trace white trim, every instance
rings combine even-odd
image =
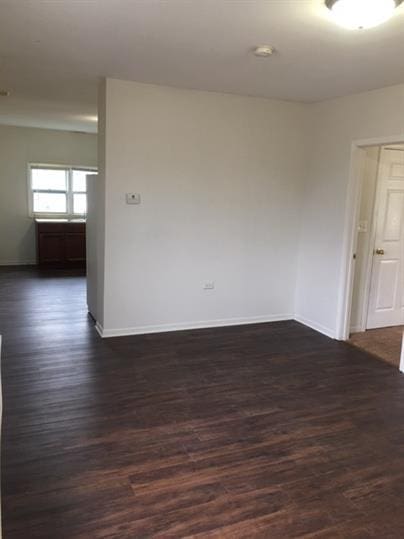
[[[371,280],[373,265],[373,255],[376,238],[376,221],[375,217],[376,205],[376,194],[375,194],[372,211],[370,234],[367,254],[365,252],[366,262],[366,276],[364,284],[364,291],[361,308],[361,331],[366,331],[370,297]],[[377,192],[379,181],[379,174],[377,180],[376,190]]]
[[[339,290],[341,291],[338,298],[336,328],[336,338],[339,340],[347,340],[349,337],[349,332],[353,287],[355,262],[353,257],[356,249],[357,235],[360,213],[361,175],[365,161],[365,155],[362,149],[354,143],[351,145],[351,160],[348,187],[346,195],[342,258],[341,271],[339,281]]]
[[[352,306],[354,264],[353,255],[357,237],[356,231],[358,224],[359,216],[360,194],[360,179],[361,181],[360,169],[363,157],[361,149],[368,146],[383,146],[387,144],[402,144],[404,141],[404,134],[393,136],[352,141],[351,150],[351,162],[349,179],[346,200],[345,212],[344,233],[338,302],[337,317],[337,326],[335,338],[339,340],[349,340],[351,310]]]
[[[377,234],[377,225],[379,217],[382,183],[380,180],[382,169],[385,165],[383,160],[384,156],[383,152],[383,148],[380,148],[378,162],[376,183],[372,211],[371,233],[367,255],[366,278],[366,286],[364,299],[362,307],[362,323],[363,331],[368,330],[368,322],[370,298],[372,280],[374,257],[374,252]]]
[[[404,132],[398,135],[371,138],[367,139],[358,139],[353,141],[353,145],[360,147],[377,146],[383,146],[393,144],[393,145],[404,144]]]
[[[280,321],[293,320],[294,314],[280,314],[278,315],[270,315],[253,317],[241,318],[220,319],[207,321],[184,322],[175,324],[152,325],[132,327],[126,328],[108,329],[103,328],[101,324],[97,321],[95,326],[96,330],[102,338],[145,334],[177,331],[208,328],[232,326],[245,325]]]
[[[98,333],[101,337],[105,337],[104,336],[103,334],[104,332],[102,325],[97,321],[96,320],[95,327],[95,328]]]
[[[373,262],[373,254],[376,237],[376,223],[375,214],[377,207],[376,202],[378,197],[381,157],[381,153],[382,147],[378,147],[378,154],[374,192],[372,196],[372,208],[368,226],[369,236],[368,245],[367,249],[364,253],[365,271],[365,278],[362,287],[362,293],[361,304],[359,305],[360,315],[359,325],[350,327],[350,333],[355,332],[364,332],[367,328],[367,320],[370,295],[371,277]],[[363,193],[363,173],[360,179],[360,197],[358,201],[358,209],[360,213],[361,204]],[[359,235],[357,231],[355,250],[357,252],[357,243]],[[353,277],[355,280],[356,270],[356,266],[355,264]]]
[[[399,368],[400,372],[404,373],[404,331],[403,333],[402,345],[401,350],[400,363]]]
[[[324,335],[333,339],[336,339],[336,335],[335,331],[329,328],[311,320],[301,316],[297,315],[295,315],[294,320],[314,330],[323,334]]]
[[[37,265],[37,263],[35,259],[31,260],[0,260],[0,266],[23,266],[27,265],[28,266]]]
[[[350,333],[358,333],[363,332],[366,330],[361,327],[363,326],[358,325],[356,326],[351,326],[350,329]]]
[[[289,321],[293,320],[298,322],[330,338],[335,339],[335,331],[322,325],[300,316],[289,314],[281,314],[277,315],[272,315],[242,318],[221,319],[208,321],[192,322],[186,322],[175,324],[167,324],[142,326],[114,329],[106,329],[97,321],[95,324],[95,328],[98,334],[103,338],[159,333],[209,328],[238,326],[262,323],[268,323],[282,321]]]

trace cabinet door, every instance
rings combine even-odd
[[[65,248],[64,233],[54,233],[44,232],[39,234],[39,264],[47,264],[62,263],[65,257],[64,252]]]
[[[86,258],[86,239],[84,233],[76,232],[68,232],[65,236],[65,252],[66,262],[74,263],[77,262],[84,262]]]

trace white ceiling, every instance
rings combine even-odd
[[[0,0],[0,87],[12,90],[12,97],[0,98],[0,123],[95,131],[97,79],[102,76],[192,88],[307,102],[316,101],[404,82],[403,58],[404,42],[404,3],[399,7],[394,18],[378,28],[360,31],[349,31],[336,26],[330,19],[322,0]],[[255,58],[250,49],[259,44],[272,44],[279,52],[269,59]]]

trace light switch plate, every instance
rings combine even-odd
[[[205,281],[203,284],[203,289],[206,290],[213,290],[215,288],[215,284],[214,281]]]
[[[368,222],[366,221],[361,221],[359,222],[358,231],[362,233],[366,233],[368,230]]]
[[[138,193],[126,193],[126,203],[129,204],[140,204],[141,200],[140,194]]]

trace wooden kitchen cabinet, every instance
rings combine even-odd
[[[43,220],[36,220],[37,254],[37,261],[40,266],[50,266],[63,268],[74,267],[85,267],[86,263],[86,223],[81,221]]]

